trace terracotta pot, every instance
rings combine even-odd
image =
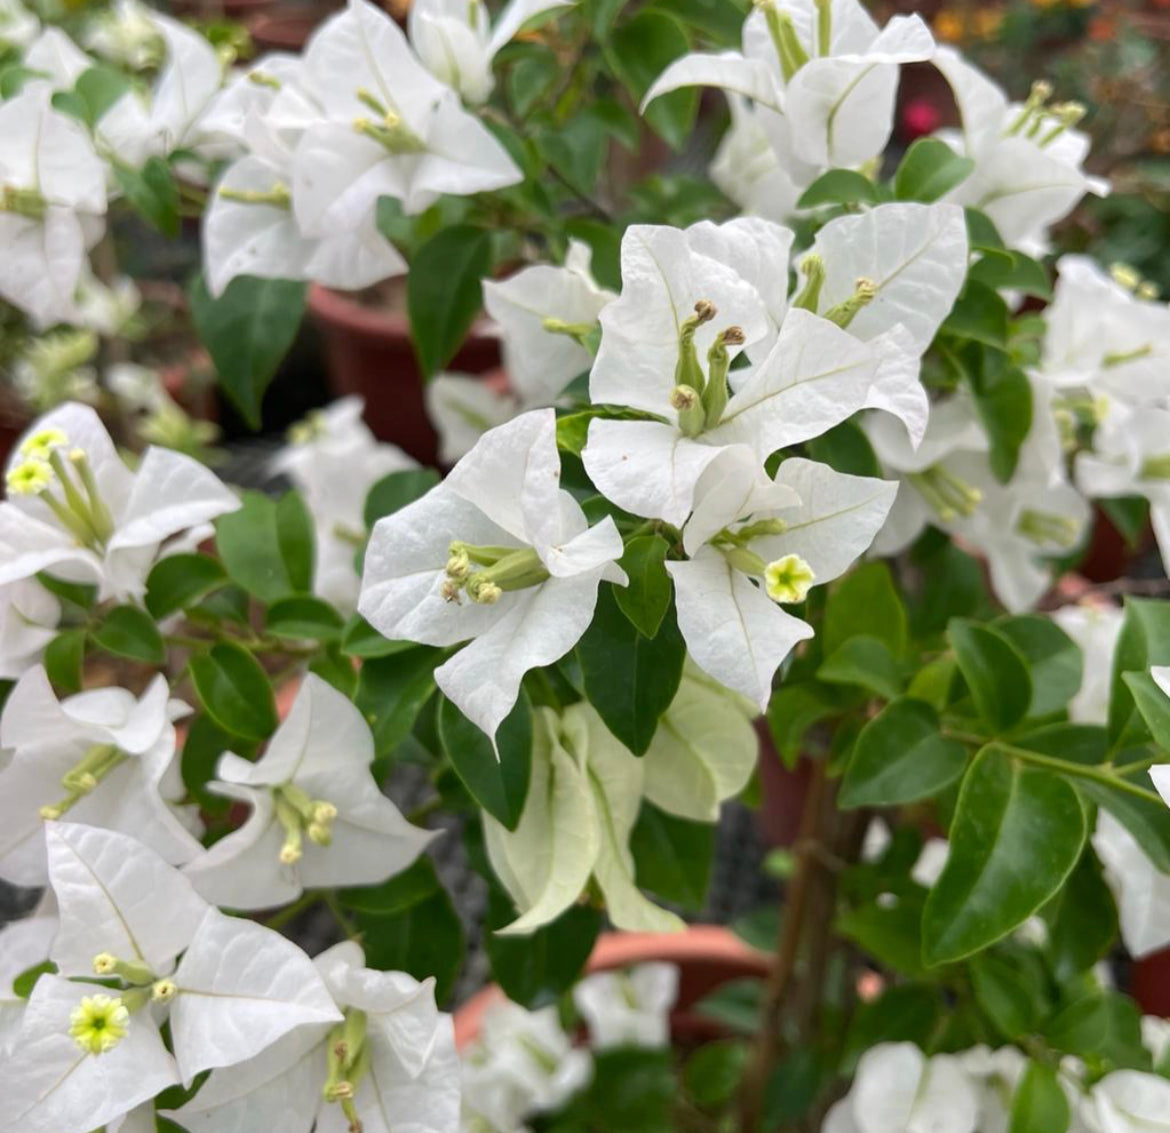
[[[1131,994],[1145,1014],[1159,1016],[1170,1017],[1170,949],[1167,949],[1133,962]]]
[[[749,947],[729,930],[721,926],[697,925],[678,933],[661,934],[639,933],[606,933],[600,937],[586,966],[586,973],[610,971],[652,961],[674,963],[680,968],[679,996],[671,1020],[672,1034],[678,1042],[705,1041],[723,1034],[718,1024],[694,1014],[691,1009],[705,996],[724,984],[740,979],[765,977],[770,969],[768,956]],[[504,998],[499,988],[493,985],[482,990],[456,1011],[454,1018],[456,1043],[462,1049],[478,1036],[483,1014],[491,1004]]]
[[[271,12],[261,12],[245,22],[258,55],[268,51],[299,51],[319,24],[331,14],[331,10],[322,10],[315,8],[294,8]]]
[[[438,438],[426,412],[423,380],[410,338],[408,321],[404,313],[364,306],[347,295],[315,285],[310,289],[309,309],[322,334],[332,386],[338,395],[357,394],[365,399],[365,420],[378,438],[396,444],[424,464],[437,464]],[[448,367],[453,371],[480,375],[500,366],[499,340],[473,330]]]
[[[1130,565],[1147,550],[1152,539],[1152,529],[1148,523],[1136,547],[1132,547],[1110,519],[1104,510],[1095,506],[1092,536],[1084,556],[1077,569],[1079,574],[1092,582],[1100,583],[1113,581],[1125,576]]]
[[[241,21],[265,9],[272,7],[276,0],[172,0],[168,8],[172,14],[186,18],[205,19],[227,18],[233,20]]]

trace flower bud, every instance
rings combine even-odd
[[[100,976],[107,976],[114,973],[117,962],[116,957],[107,952],[103,952],[94,957],[92,963],[93,971]]]
[[[150,995],[151,1000],[156,1003],[168,1003],[174,998],[178,990],[177,985],[169,977],[157,981],[151,986]]]

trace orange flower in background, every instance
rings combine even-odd
[[[984,8],[974,12],[973,25],[975,34],[980,38],[989,39],[994,37],[999,31],[1003,23],[1005,14],[1001,8]]]
[[[936,37],[942,41],[954,43],[962,41],[965,30],[964,23],[961,13],[945,8],[938,12],[933,22],[933,27]]]

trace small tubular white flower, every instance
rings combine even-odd
[[[622,542],[611,517],[590,528],[578,503],[559,487],[560,463],[556,445],[553,410],[532,411],[485,434],[441,484],[419,500],[376,523],[366,552],[359,611],[387,638],[445,646],[471,641],[435,671],[438,686],[491,737],[515,703],[524,672],[557,660],[576,644],[592,619],[599,584],[603,579],[625,585],[626,576],[616,563],[622,552]],[[478,568],[458,583],[445,572],[456,545],[466,550]]]
[[[311,672],[304,677],[288,716],[274,734],[263,757],[253,763],[227,752],[221,757],[211,790],[250,805],[253,811],[241,828],[221,839],[185,869],[186,876],[204,897],[228,908],[267,909],[295,899],[307,888],[375,884],[407,868],[436,835],[409,825],[392,802],[381,793],[369,769],[375,752],[369,727],[353,702]]]
[[[25,672],[10,695],[0,720],[0,743],[12,752],[12,760],[0,774],[0,876],[21,885],[43,885],[46,879],[44,819],[64,817],[132,834],[174,864],[189,861],[201,852],[200,846],[181,821],[172,801],[183,791],[175,769],[176,737],[173,721],[190,710],[180,701],[169,699],[166,678],[158,676],[140,700],[124,689],[92,690],[58,701],[43,667],[39,665]]]
[[[639,965],[624,971],[600,973],[585,977],[573,989],[573,1002],[587,1023],[592,1049],[601,1050],[611,1047],[632,1046],[664,1049],[670,1043],[670,1013],[677,999],[679,976],[678,968],[672,964],[654,962]]]
[[[42,461],[17,451],[10,459],[6,473],[29,490],[0,503],[0,585],[17,582],[43,571],[74,581],[97,583],[100,598],[141,601],[150,568],[162,557],[186,548],[182,541],[203,538],[210,520],[239,507],[239,499],[214,474],[188,456],[151,446],[133,473],[122,460],[104,426],[91,408],[69,403],[33,423],[25,438],[53,430],[67,438],[68,451],[61,447],[47,453]]]

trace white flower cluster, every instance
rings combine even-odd
[[[262,58],[232,81],[201,122],[205,132],[233,142],[245,154],[229,166],[213,190],[204,225],[204,259],[209,289],[218,296],[237,275],[314,280],[328,286],[357,290],[406,271],[406,261],[376,228],[378,200],[393,197],[407,215],[420,212],[444,194],[466,195],[505,187],[521,180],[521,173],[496,138],[461,105],[458,92],[427,69],[391,17],[366,0],[351,0],[347,9],[325,22],[312,36],[300,58],[279,55]],[[474,20],[487,21],[478,2],[467,5],[426,5],[411,21],[427,60],[443,63],[450,44],[456,44],[452,65],[465,68],[480,43]],[[520,27],[509,24],[508,39]],[[474,42],[462,43],[461,31]]]
[[[911,438],[921,438],[930,411],[918,376],[919,360],[962,286],[968,252],[963,212],[953,205],[890,204],[827,224],[799,265],[800,285],[790,294],[792,231],[760,218],[697,224],[687,230],[635,225],[622,240],[623,293],[613,298],[594,285],[581,258],[562,269],[533,267],[488,290],[488,303],[503,327],[508,357],[541,360],[522,396],[536,404],[552,402],[591,356],[577,343],[599,325],[602,339],[588,379],[591,401],[608,410],[590,421],[582,458],[593,484],[612,503],[635,516],[680,529],[688,561],[668,563],[676,594],[679,624],[693,660],[711,677],[763,707],[777,666],[810,629],[779,606],[803,600],[810,586],[834,580],[868,547],[889,513],[896,485],[793,456],[771,477],[764,464],[774,453],[817,437],[867,406],[898,416]],[[491,736],[511,709],[524,673],[571,650],[592,619],[598,581],[624,582],[621,539],[610,517],[590,528],[572,495],[558,487],[557,421],[548,409],[533,410],[484,434],[438,489],[375,526],[366,560],[360,610],[385,636],[445,646],[476,638],[435,673],[443,691]]]
[[[678,970],[672,964],[649,962],[624,970],[592,974],[581,980],[572,991],[573,1004],[587,1026],[587,1044],[577,1045],[565,1030],[555,1006],[529,1011],[507,1000],[496,999],[484,1010],[475,1040],[462,1051],[462,1133],[524,1133],[526,1121],[539,1114],[560,1109],[588,1084],[592,1075],[592,1052],[619,1047],[663,1048],[670,1040],[670,1014],[678,994]]]
[[[153,1129],[155,1095],[211,1070],[196,1098],[173,1113],[187,1130],[255,1129],[277,1119],[284,1130],[351,1128],[387,1129],[403,1119],[434,1133],[454,1129],[460,1099],[452,1023],[435,1008],[433,986],[400,974],[364,970],[360,946],[346,942],[311,960],[285,937],[252,921],[225,915],[207,903],[184,877],[143,844],[125,835],[71,822],[49,822],[45,834],[51,901],[40,914],[1,933],[4,976],[49,960],[56,969],[39,977],[28,1001],[3,1001],[0,1017],[0,1128],[7,1133],[81,1133],[92,1128]],[[159,1031],[169,1028],[169,1050]]]
[[[861,1057],[849,1095],[833,1107],[822,1127],[822,1133],[988,1133],[1009,1128],[1012,1097],[1028,1066],[1027,1056],[1013,1046],[993,1050],[982,1046],[954,1055],[926,1056],[911,1043],[886,1043],[870,1049]],[[1074,1059],[1063,1061],[1057,1078],[1069,1105],[1069,1133],[1151,1133],[1170,1128],[1170,1081],[1160,1075],[1132,1070],[1116,1070],[1089,1086],[1084,1080],[1084,1068]],[[1153,1025],[1146,1031],[1151,1040],[1159,1037]]]

